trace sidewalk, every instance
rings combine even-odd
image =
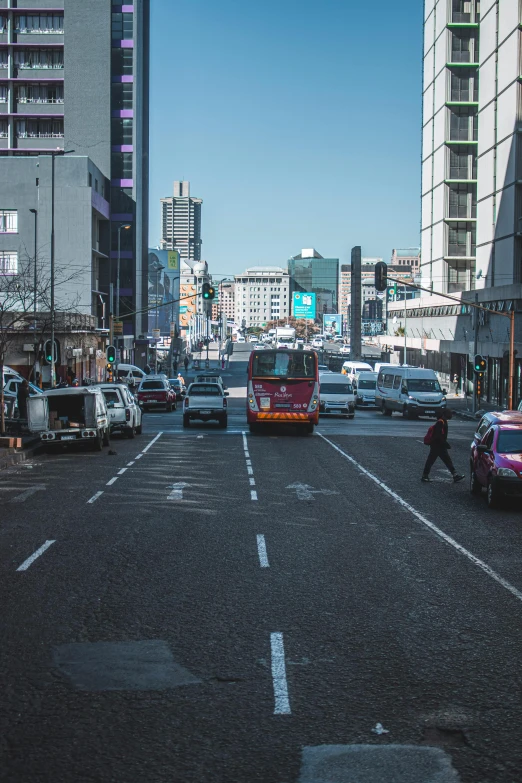
[[[453,411],[458,416],[465,419],[474,420],[480,419],[484,413],[491,411],[503,410],[504,406],[493,403],[489,403],[482,400],[476,414],[472,414],[472,397],[470,396],[466,397],[461,395],[457,396],[453,393],[449,393],[447,396],[448,405]]]
[[[32,435],[24,435],[21,437],[22,447],[0,447],[0,471],[30,459],[37,454],[41,450],[42,446],[40,439]]]

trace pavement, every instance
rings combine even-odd
[[[211,423],[181,428],[181,412],[145,414],[143,435],[133,440],[113,437],[110,450],[94,453],[75,448],[39,456],[0,475],[0,600],[2,607],[1,669],[4,692],[0,707],[0,779],[11,782],[244,783],[519,783],[522,763],[519,659],[522,651],[521,509],[515,504],[494,512],[462,482],[454,486],[442,465],[434,466],[431,485],[419,481],[427,451],[421,440],[430,423],[361,410],[353,420],[323,419],[313,436],[300,436],[282,427],[260,436],[248,434],[241,394],[231,398],[227,432]],[[451,421],[452,459],[466,475],[473,422]],[[231,391],[244,389],[248,350],[236,351],[225,379]]]

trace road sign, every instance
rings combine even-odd
[[[118,335],[122,335],[123,333],[123,322],[114,320],[113,323],[113,334]]]
[[[168,251],[168,260],[167,265],[169,270],[179,270],[179,255],[178,251],[173,251]]]
[[[161,332],[162,331],[158,328],[153,328],[152,331],[152,336],[154,340],[160,340]]]

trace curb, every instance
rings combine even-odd
[[[20,464],[42,452],[43,446],[37,441],[35,441],[27,447],[19,450],[9,449],[3,454],[0,451],[0,471],[4,470],[17,464]]]

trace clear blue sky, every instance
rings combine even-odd
[[[305,247],[315,247],[322,255],[348,261],[351,247],[360,243],[364,255],[389,257],[393,248],[419,244],[420,185],[422,3],[418,0],[373,0],[264,0],[151,0],[151,129],[150,244],[155,247],[160,237],[159,198],[172,194],[172,181],[183,178],[191,181],[191,194],[203,198],[202,217],[203,255],[214,275],[241,273],[247,266],[260,263],[281,264]]]

